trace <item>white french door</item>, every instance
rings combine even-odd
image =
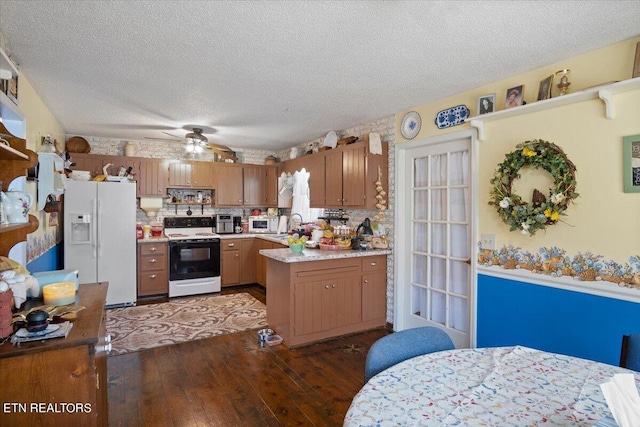
[[[475,260],[476,256],[474,194],[475,154],[472,150],[475,134],[471,130],[396,146],[396,204],[395,281],[396,291],[394,317],[394,328],[398,330],[430,325],[444,329],[451,337],[457,348],[470,347],[475,341]]]

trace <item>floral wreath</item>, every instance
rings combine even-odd
[[[577,183],[575,177],[576,167],[567,157],[561,148],[553,143],[539,139],[521,143],[516,146],[517,150],[506,155],[504,161],[499,165],[490,182],[492,186],[489,204],[496,206],[499,215],[505,223],[511,227],[510,232],[520,228],[522,234],[533,236],[535,232],[557,222],[572,200],[580,196],[575,191]],[[524,202],[520,196],[512,192],[512,184],[515,179],[520,177],[519,170],[527,166],[536,169],[541,168],[550,173],[554,179],[554,187],[549,189],[549,200],[547,201],[544,195],[537,190],[533,191],[532,201],[528,203]]]

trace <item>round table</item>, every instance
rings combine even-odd
[[[615,374],[633,372],[626,369],[593,361],[516,346],[506,347],[450,350],[423,355],[400,363],[376,375],[355,396],[344,421],[344,426],[480,426],[494,427],[547,425],[552,426],[591,426],[612,415],[599,386]],[[640,375],[635,373],[636,386],[640,385]]]

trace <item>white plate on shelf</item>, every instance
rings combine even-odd
[[[336,147],[338,139],[337,135],[335,131],[331,131],[329,132],[328,132],[324,139],[323,146],[334,148]]]

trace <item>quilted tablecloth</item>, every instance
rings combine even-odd
[[[591,426],[611,414],[599,386],[617,373],[630,373],[625,369],[593,361],[516,346],[492,348],[450,350],[419,356],[396,365],[373,377],[354,398],[344,421],[344,426],[501,426]],[[640,375],[635,373],[636,385],[640,385]]]

